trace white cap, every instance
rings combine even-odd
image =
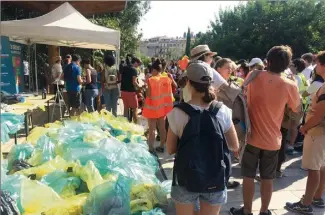
[[[249,62],[248,66],[250,67],[255,65],[256,64],[263,64],[263,61],[259,58],[254,58]]]

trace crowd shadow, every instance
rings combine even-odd
[[[305,185],[301,187],[301,184],[295,183],[307,177],[307,172],[301,168],[301,152],[294,155],[288,156],[286,161],[283,166],[285,177],[275,179],[274,184],[274,192],[281,191],[301,191],[305,189]],[[241,168],[239,163],[233,164],[231,180],[239,181],[241,183],[239,188],[233,189],[228,189],[228,201],[226,205],[222,207],[222,212],[228,211],[232,207],[239,207],[243,205],[242,192],[242,185]],[[159,156],[159,160],[164,167],[163,170],[168,177],[168,180],[172,180],[172,172],[173,170],[172,165],[165,166],[163,165],[167,163],[173,162],[173,157],[164,154]],[[260,199],[260,182],[255,179],[255,193],[253,201]],[[173,204],[171,201],[168,211],[173,211]],[[293,214],[290,212],[286,212],[284,208],[280,208],[284,210],[283,214],[289,215]],[[283,206],[285,205],[285,201],[295,201],[295,199],[284,199]],[[162,179],[160,172],[157,176],[160,179]],[[166,214],[173,214],[172,212]],[[299,198],[298,196],[295,197]]]

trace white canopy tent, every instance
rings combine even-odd
[[[92,23],[67,2],[66,2],[54,10],[42,16],[30,19],[7,21],[1,21],[0,25],[1,29],[1,35],[9,37],[11,41],[13,41],[29,45],[29,51],[30,49],[30,45],[35,44],[35,68],[36,90],[38,94],[37,77],[36,54],[36,44],[44,44],[58,46],[64,46],[81,48],[94,49],[114,50],[117,54],[117,60],[119,56],[120,40],[120,32],[115,30],[100,26]],[[31,58],[29,52],[29,60]]]
[[[10,37],[11,40],[26,44],[31,44],[35,43],[59,46],[64,46],[94,49],[119,50],[120,44],[120,32],[94,24],[87,19],[67,2],[54,10],[42,16],[36,18],[20,20],[6,21],[1,22],[1,35]]]

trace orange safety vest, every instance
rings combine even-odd
[[[143,114],[142,112],[143,117],[151,119],[157,119],[163,117],[165,117],[173,108],[173,96],[172,92],[171,81],[169,77],[159,76],[153,76],[148,79],[148,84],[150,88],[150,91],[151,95],[145,99],[145,103],[143,109]]]

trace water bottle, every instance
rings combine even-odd
[[[44,88],[42,92],[42,99],[46,99],[46,96],[47,92],[45,88]]]

